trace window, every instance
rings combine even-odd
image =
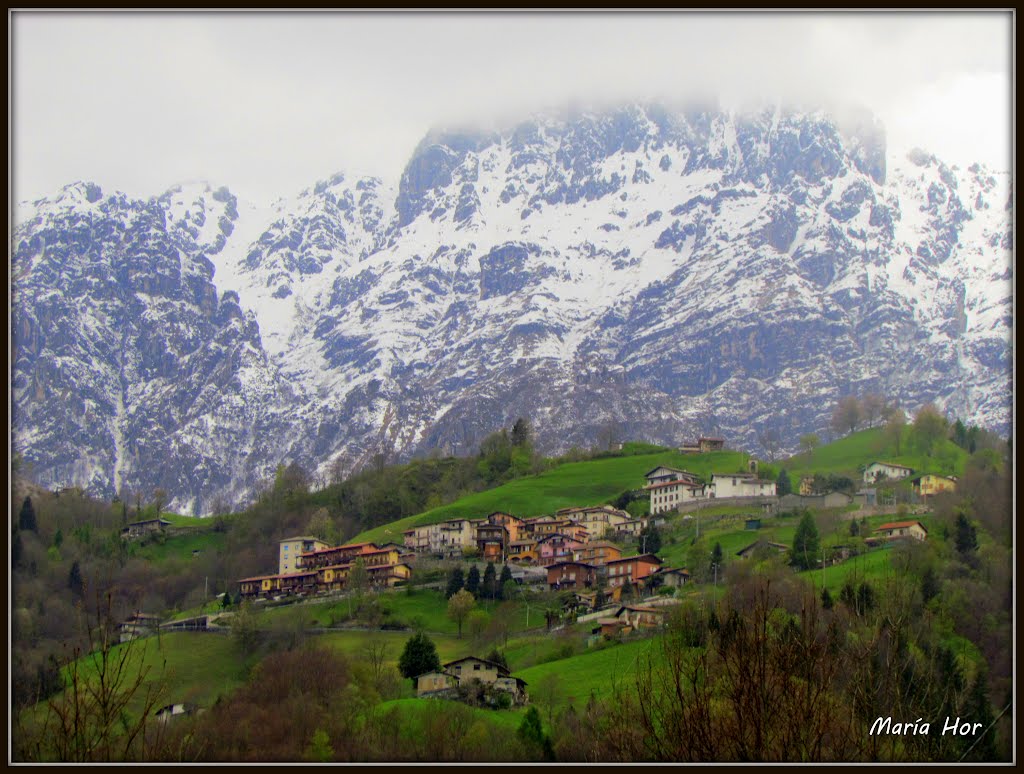
[[[479,671],[480,669],[480,664],[474,664],[473,667],[473,671]]]

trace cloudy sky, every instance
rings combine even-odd
[[[433,126],[505,123],[537,110],[636,99],[680,100],[700,91],[738,102],[753,97],[816,102],[827,100],[866,106],[886,124],[891,155],[919,145],[953,164],[981,161],[1004,171],[1010,166],[1012,17],[1008,13],[814,14],[437,14],[49,13],[13,12],[11,29],[12,196],[19,201],[50,195],[70,181],[85,179],[144,198],[180,182],[203,178],[260,202],[294,193],[339,170],[397,178],[417,142]]]

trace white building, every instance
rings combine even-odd
[[[706,489],[704,485],[681,480],[676,480],[651,485],[646,487],[650,492],[650,513],[653,515],[678,508],[682,503],[704,498],[706,494]]]
[[[864,472],[863,479],[864,483],[874,483],[883,479],[892,479],[897,480],[909,477],[914,472],[911,468],[893,463],[881,462],[876,461],[867,466]]]
[[[711,498],[734,498],[776,496],[776,482],[758,478],[756,473],[713,473],[711,477]]]

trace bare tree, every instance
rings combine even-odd
[[[852,433],[861,422],[863,418],[863,414],[860,403],[855,396],[849,395],[840,399],[833,412],[831,423],[832,430],[838,435]]]
[[[759,443],[764,450],[769,461],[774,461],[777,453],[780,441],[780,436],[778,431],[773,427],[766,427],[758,434],[758,439]]]
[[[164,691],[164,661],[156,675],[152,666],[145,664],[145,640],[130,640],[124,643],[117,643],[117,629],[111,617],[112,595],[109,591],[104,597],[97,596],[95,619],[88,625],[89,653],[76,647],[66,667],[66,691],[47,701],[46,712],[38,737],[28,743],[22,752],[28,760],[55,760],[67,762],[146,760],[147,753],[146,727]]]
[[[861,405],[865,421],[869,427],[874,427],[875,423],[882,415],[886,405],[885,399],[880,395],[876,393],[866,393],[861,400]]]

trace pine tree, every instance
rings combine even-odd
[[[80,600],[84,597],[84,580],[81,571],[79,561],[75,559],[69,572],[68,582],[68,586],[74,598]]]
[[[831,610],[833,608],[834,604],[833,600],[828,588],[823,588],[821,596],[822,604],[823,608],[827,610]]]
[[[19,521],[18,525],[21,530],[27,531],[38,532],[35,510],[30,497],[26,496],[19,513]]]
[[[791,552],[790,564],[804,570],[814,567],[819,549],[819,534],[812,515],[809,511],[805,511],[794,536]]]
[[[496,591],[498,599],[505,599],[509,597],[508,591],[510,587],[507,585],[511,583],[515,583],[509,566],[507,564],[502,566],[504,567],[501,573]]]
[[[454,594],[463,589],[464,583],[463,572],[461,566],[457,566],[449,573],[446,593],[446,597],[450,599]]]
[[[966,558],[972,554],[977,548],[977,541],[976,530],[962,511],[958,513],[955,528],[955,546],[957,550],[962,556]]]
[[[498,596],[496,587],[497,585],[497,574],[493,562],[489,562],[485,569],[482,584],[482,592],[485,597],[493,600]]]
[[[466,577],[464,587],[468,591],[475,597],[480,596],[480,573],[478,568],[476,565],[472,565]]]
[[[723,553],[720,543],[716,542],[711,554],[711,564],[717,564],[720,568],[722,563]]]
[[[416,677],[427,672],[439,670],[441,666],[435,644],[426,634],[421,632],[414,635],[406,642],[398,664],[399,670],[403,677],[410,678],[413,682],[414,688]]]
[[[791,481],[788,473],[785,469],[781,469],[777,478],[777,495],[781,497],[791,493],[792,489]]]
[[[940,586],[938,578],[933,568],[929,566],[921,577],[921,589],[923,601],[926,603],[936,596],[937,596],[940,590]]]
[[[486,657],[487,660],[500,665],[507,669],[509,668],[507,660],[503,653],[495,647],[491,651]]]

